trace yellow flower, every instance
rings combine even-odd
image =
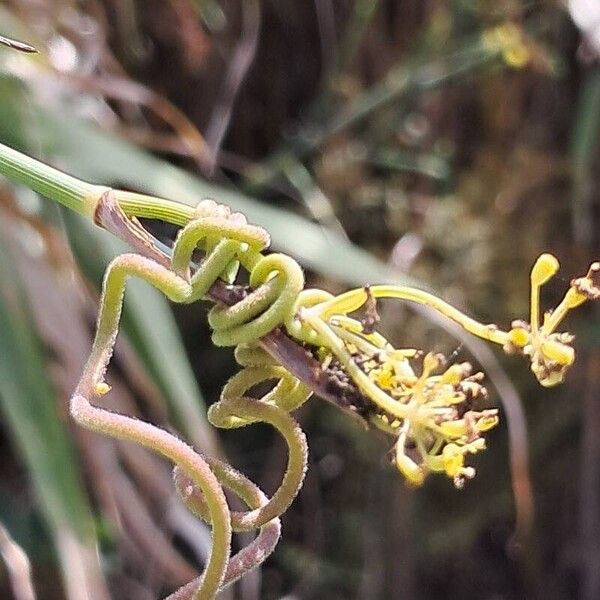
[[[542,254],[531,269],[531,292],[530,323],[514,321],[511,329],[507,334],[507,338],[504,348],[507,353],[519,352],[531,358],[531,369],[541,384],[547,387],[562,383],[568,369],[575,361],[575,351],[571,345],[574,337],[567,332],[555,332],[558,326],[570,310],[579,306],[587,300],[596,300],[600,298],[600,262],[593,263],[586,276],[573,280],[569,289],[555,310],[546,313],[540,326],[540,288],[556,274],[559,268],[559,261],[551,254]]]
[[[429,472],[445,473],[459,487],[476,472],[466,464],[466,456],[486,449],[483,434],[499,424],[498,411],[494,409],[477,410],[476,403],[487,398],[482,372],[473,374],[470,363],[453,364],[446,369],[443,355],[412,349],[397,349],[373,328],[378,321],[375,300],[379,298],[394,298],[427,306],[462,326],[469,333],[502,346],[506,352],[522,354],[530,359],[532,371],[544,387],[559,384],[575,359],[571,333],[556,331],[567,312],[586,301],[600,298],[600,262],[593,263],[586,276],[573,280],[561,303],[540,322],[540,290],[559,270],[559,262],[552,254],[541,254],[531,270],[530,321],[514,320],[509,331],[504,331],[494,324],[485,325],[466,315],[433,294],[411,287],[384,285],[361,288],[336,296],[308,290],[301,295],[293,321],[285,325],[307,343],[322,347],[316,353],[326,370],[335,356],[335,367],[342,370],[363,398],[362,409],[374,426],[394,438],[393,462],[410,485],[421,485]],[[358,320],[347,315],[362,309],[365,316]],[[510,37],[514,32],[498,32]]]
[[[465,466],[465,456],[467,453],[474,454],[485,448],[485,440],[479,438],[472,442],[463,444],[455,443],[448,443],[443,449],[441,455],[429,458],[429,464],[436,470],[444,470],[447,476],[452,478],[455,486],[459,488],[463,487],[465,479],[471,479],[475,476],[476,472],[474,468]]]
[[[464,467],[464,454],[456,444],[450,443],[443,448],[442,457],[443,466],[446,473],[449,477],[455,478],[460,475]]]
[[[523,32],[518,26],[510,22],[508,22],[488,30],[483,34],[482,39],[483,44],[491,50],[499,51],[505,63],[512,68],[522,68],[527,65],[530,59],[530,51],[525,42]]]
[[[472,478],[475,473],[474,469],[465,465],[465,455],[485,449],[485,441],[479,436],[498,424],[497,410],[491,409],[478,412],[471,410],[471,403],[487,395],[481,381],[481,374],[472,375],[471,366],[467,363],[452,365],[440,374],[436,374],[443,366],[443,358],[440,354],[427,353],[422,359],[420,376],[416,376],[408,360],[403,358],[399,376],[389,367],[399,355],[397,350],[391,351],[385,350],[377,353],[372,359],[359,361],[370,381],[389,392],[391,398],[408,409],[405,418],[395,418],[382,412],[374,405],[371,421],[380,430],[397,437],[395,444],[394,463],[410,486],[419,486],[424,482],[429,471],[443,473],[453,480],[455,487],[461,487],[466,479]]]
[[[413,487],[420,487],[425,482],[425,473],[422,467],[416,464],[414,461],[404,454],[400,453],[396,458],[396,465],[401,474],[404,476],[408,484]]]

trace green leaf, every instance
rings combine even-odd
[[[3,412],[9,423],[17,445],[25,458],[31,473],[46,516],[57,527],[66,527],[74,529],[80,537],[91,536],[93,532],[92,521],[86,497],[77,473],[78,469],[68,431],[57,413],[57,400],[45,370],[45,356],[28,309],[26,300],[18,282],[18,275],[12,265],[9,250],[2,244],[0,248],[0,354],[0,400]]]
[[[128,287],[124,308],[124,329],[152,377],[166,397],[175,423],[187,436],[189,440],[208,453],[217,454],[216,437],[205,416],[206,408],[183,346],[173,315],[165,298],[149,286],[133,281]],[[12,145],[30,153],[32,146],[42,146],[44,154],[56,155],[60,149],[61,140],[66,130],[56,131],[57,120],[44,117],[45,112],[30,103],[26,88],[17,79],[0,77],[0,134],[3,139],[7,137]],[[65,221],[76,258],[83,272],[99,289],[106,266],[114,256],[128,250],[120,241],[69,211],[64,211]],[[93,138],[85,150],[91,156],[102,152],[102,148],[94,149]]]
[[[107,598],[98,563],[94,521],[84,488],[78,474],[79,469],[68,429],[58,412],[57,398],[46,372],[46,358],[43,347],[36,334],[35,325],[8,248],[0,242],[0,416],[8,423],[13,442],[25,463],[61,565],[66,595],[73,600],[92,593],[100,599]]]
[[[600,124],[600,68],[595,68],[588,73],[582,83],[572,133],[570,153],[573,171],[573,181],[572,212],[575,235],[579,241],[590,244],[594,237],[594,196],[593,185],[595,173],[593,166],[599,144]]]

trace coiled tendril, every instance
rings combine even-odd
[[[169,259],[137,221],[126,218],[110,191],[104,194],[96,213],[104,227],[118,229],[120,236],[140,251],[116,257],[106,271],[93,349],[71,401],[71,413],[78,423],[100,433],[141,444],[175,463],[175,485],[185,505],[212,526],[212,551],[202,576],[172,595],[170,600],[207,599],[261,563],[276,546],[280,530],[279,518],[297,495],[307,467],[307,444],[303,432],[289,413],[304,403],[313,391],[261,347],[259,340],[283,325],[289,336],[302,344],[340,390],[353,390],[349,397],[361,401],[353,408],[394,439],[393,462],[410,483],[419,485],[429,472],[443,472],[459,485],[475,471],[464,465],[465,457],[486,447],[481,434],[499,422],[495,410],[474,411],[474,402],[485,395],[480,374],[471,375],[469,364],[453,365],[439,373],[444,361],[437,355],[395,348],[373,328],[377,321],[375,298],[392,297],[428,305],[465,328],[469,332],[532,358],[535,374],[545,386],[560,382],[574,358],[568,334],[553,333],[566,311],[600,295],[598,281],[599,264],[594,263],[587,276],[574,281],[555,318],[547,317],[539,334],[537,316],[539,287],[559,268],[543,254],[532,272],[532,324],[528,327],[519,321],[507,332],[481,324],[429,293],[397,286],[376,286],[333,296],[321,290],[304,290],[304,276],[297,262],[283,254],[262,255],[269,244],[269,235],[262,228],[248,224],[244,216],[210,200],[200,202],[192,219],[178,233]],[[282,482],[270,500],[250,481],[225,463],[202,456],[170,433],[132,417],[116,414],[98,406],[99,399],[110,390],[104,379],[117,334],[127,278],[135,276],[151,284],[176,303],[189,303],[208,298],[219,280],[233,284],[240,266],[249,272],[249,289],[229,288],[235,298],[231,306],[216,304],[208,316],[215,345],[236,347],[235,357],[243,369],[228,381],[218,402],[209,408],[210,423],[220,428],[238,428],[262,421],[277,429],[288,444],[288,463]],[[252,543],[230,559],[231,531],[260,531]],[[230,489],[249,507],[245,512],[230,511],[222,488]],[[258,399],[250,394],[262,382],[274,382],[273,389]],[[197,269],[192,260],[198,248],[204,256]],[[361,308],[366,314],[361,320],[347,316]]]
[[[284,255],[261,256],[260,251],[269,245],[269,236],[262,228],[248,225],[244,216],[209,200],[199,203],[194,219],[178,233],[169,264],[157,248],[152,249],[152,257],[127,253],[115,258],[106,271],[94,344],[82,377],[71,399],[71,413],[78,423],[97,432],[138,443],[170,459],[176,466],[176,485],[186,505],[212,525],[213,550],[200,580],[178,591],[174,598],[212,599],[219,590],[262,562],[274,547],[279,533],[279,517],[290,505],[302,484],[307,464],[307,446],[304,434],[289,413],[307,400],[312,392],[256,345],[256,341],[280,325],[292,311],[304,283],[303,273],[295,261]],[[232,307],[216,306],[210,312],[209,321],[214,330],[213,341],[219,345],[238,346],[236,357],[244,369],[227,383],[219,401],[209,410],[209,420],[218,427],[235,428],[259,422],[269,423],[281,433],[289,446],[289,460],[282,483],[271,499],[267,499],[255,485],[223,463],[202,457],[183,441],[148,423],[100,408],[96,403],[110,389],[103,379],[116,340],[126,282],[129,277],[139,277],[154,286],[174,302],[191,303],[203,298],[219,278],[233,282],[240,264],[250,272],[250,286],[255,289]],[[236,557],[229,558],[232,529],[238,531],[261,530],[252,547],[243,549]],[[228,487],[250,506],[245,513],[229,511],[222,486]],[[277,381],[275,387],[259,400],[247,396],[248,390],[265,381]],[[191,271],[192,255],[198,247],[205,254],[200,268]],[[141,241],[147,242],[143,230],[133,221],[129,225]],[[114,212],[119,210],[109,193],[104,200]]]

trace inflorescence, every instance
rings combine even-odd
[[[478,407],[487,397],[483,372],[474,373],[468,362],[447,366],[442,355],[412,349],[396,349],[380,334],[373,330],[375,298],[399,298],[431,307],[479,337],[501,345],[506,353],[523,355],[529,359],[532,371],[543,386],[553,386],[562,382],[568,369],[574,362],[573,335],[568,332],[558,332],[557,328],[569,311],[589,300],[600,298],[600,262],[593,263],[586,276],[573,280],[568,291],[555,310],[546,312],[540,325],[539,290],[559,269],[558,260],[550,254],[542,254],[531,271],[531,310],[529,323],[522,320],[514,321],[508,331],[502,331],[497,325],[481,325],[428,292],[395,286],[373,286],[326,299],[300,311],[297,319],[307,324],[322,343],[321,356],[325,367],[335,358],[371,404],[367,412],[371,423],[394,438],[392,461],[410,485],[422,485],[428,473],[445,473],[458,488],[475,475],[475,468],[466,465],[467,457],[486,448],[483,434],[498,425],[498,409],[482,409]],[[368,319],[352,319],[347,314],[365,308]],[[317,291],[303,292],[313,298]]]

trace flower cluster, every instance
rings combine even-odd
[[[393,351],[389,354],[383,353],[362,362],[362,366],[369,378],[395,400],[407,407],[407,416],[401,420],[382,411],[375,411],[371,419],[374,425],[395,437],[392,460],[411,485],[422,485],[428,472],[444,473],[453,480],[455,486],[460,487],[475,475],[475,468],[465,465],[467,455],[476,453],[486,448],[482,434],[495,426],[498,422],[497,409],[475,410],[478,403],[487,398],[487,389],[482,385],[483,373],[473,373],[470,363],[453,364],[446,369],[444,355],[429,353],[422,358],[420,375],[415,374],[406,354],[414,353],[414,359],[418,359],[420,354],[415,351]]]
[[[340,315],[333,315],[326,324],[305,313],[304,318],[323,334],[329,330],[340,343],[332,349],[331,343],[321,350],[322,368],[329,368],[335,356],[365,397],[371,403],[366,412],[370,423],[395,439],[390,458],[410,485],[420,486],[430,472],[443,473],[452,479],[456,488],[475,475],[474,468],[466,465],[467,456],[485,449],[485,441],[482,434],[498,424],[497,409],[480,410],[478,404],[487,399],[487,391],[483,385],[483,373],[473,373],[470,363],[446,365],[443,355],[430,353],[424,354],[414,349],[395,349],[380,333],[372,332],[359,321]],[[420,365],[415,373],[414,362]]]
[[[557,328],[569,311],[579,306],[588,300],[598,300],[600,296],[600,262],[596,262],[591,265],[586,276],[572,280],[569,289],[555,310],[546,312],[540,325],[540,288],[556,274],[559,268],[559,264],[556,258],[549,254],[543,254],[538,259],[531,270],[531,296],[530,323],[521,320],[513,321],[503,348],[508,353],[521,353],[531,359],[531,369],[541,384],[547,387],[556,385],[562,382],[568,369],[575,361],[575,352],[572,346],[574,336],[567,332],[556,332]]]
[[[575,357],[571,333],[555,331],[569,311],[587,301],[600,298],[600,262],[593,263],[586,276],[574,280],[556,310],[546,313],[540,325],[540,288],[558,271],[558,260],[550,254],[542,254],[531,270],[531,321],[514,321],[507,332],[497,326],[481,324],[432,294],[412,288],[396,286],[374,286],[351,291],[335,297],[318,290],[306,290],[300,296],[295,322],[287,326],[309,344],[320,347],[319,355],[325,370],[335,359],[337,372],[341,369],[366,400],[368,417],[371,423],[394,438],[392,460],[410,484],[421,485],[429,472],[445,473],[458,488],[475,475],[474,467],[466,465],[468,456],[486,448],[482,434],[498,424],[498,410],[482,409],[479,405],[487,396],[482,373],[473,373],[470,363],[446,365],[442,355],[409,349],[396,349],[375,329],[378,319],[375,303],[377,298],[395,298],[428,306],[460,325],[471,334],[502,346],[507,353],[519,353],[531,360],[531,369],[542,385],[551,386],[562,382]],[[361,309],[364,315],[362,320],[347,316]]]

